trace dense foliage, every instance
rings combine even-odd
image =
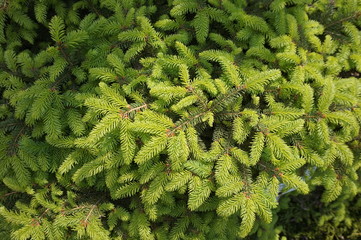
[[[50,0],[0,0],[0,142],[0,239],[142,239],[195,239],[311,239],[358,238],[361,233],[359,218],[361,211],[359,170],[360,166],[361,83],[359,76],[361,69],[361,0],[355,0],[124,0],[86,0],[72,1]]]

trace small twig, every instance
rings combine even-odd
[[[217,113],[217,115],[223,115],[238,116],[242,116],[243,114],[243,113],[239,111],[240,112],[225,112],[221,113],[223,112]]]
[[[89,212],[84,220],[84,222],[87,222],[90,216],[93,211],[97,206],[98,205],[92,205],[92,206]]]
[[[203,112],[189,118],[188,119],[177,126],[176,126],[167,134],[172,133],[173,133],[177,130],[181,128],[182,128],[183,125],[187,124],[191,121],[209,112],[207,111],[205,112]]]
[[[5,0],[1,6],[0,7],[1,10],[6,10],[9,4],[9,1],[7,0]]]
[[[89,1],[87,1],[92,11],[96,12],[95,13],[98,17],[101,16],[102,16],[99,12],[94,6],[92,2],[88,0]]]
[[[41,220],[44,216],[50,209],[48,207],[39,217],[39,222],[40,224]]]
[[[355,14],[341,19],[337,21],[331,23],[325,26],[325,28],[327,28],[334,25],[338,24],[351,19],[360,17],[361,16],[361,12],[356,12]]]
[[[7,193],[1,196],[0,197],[1,198],[5,198],[6,197],[20,192],[14,191],[13,192]]]
[[[74,211],[79,209],[83,209],[87,207],[85,206],[80,206],[67,210],[61,210],[62,215],[64,215],[68,213],[69,212]]]
[[[99,200],[94,204],[92,205],[87,215],[84,220],[81,220],[81,224],[86,227],[88,225],[88,221],[92,213],[97,206],[97,204],[101,201]]]
[[[59,50],[62,54],[65,60],[69,63],[72,68],[74,65],[70,59],[68,54],[64,51],[64,48],[62,44],[61,46],[59,46],[58,50],[59,48]]]
[[[23,133],[23,132],[26,127],[26,125],[24,125],[17,134],[13,140],[11,144],[11,146],[15,146],[13,147],[15,148],[7,150],[9,151],[8,154],[11,155],[15,155],[16,153],[16,148],[18,145],[18,141],[21,135],[22,137]]]
[[[187,86],[189,87],[186,87],[188,91],[189,91],[195,95],[201,103],[202,104],[204,109],[207,109],[207,105],[206,101],[202,100],[201,96],[200,96],[192,86]]]
[[[121,117],[124,118],[129,118],[129,115],[131,112],[139,110],[143,108],[147,108],[148,107],[148,103],[147,105],[146,103],[142,105],[131,109],[125,112],[120,112]],[[130,108],[130,105],[129,106]]]
[[[92,213],[97,206],[97,204],[99,201],[95,204],[93,205],[92,206],[89,211],[87,215],[84,220],[81,220],[81,224],[85,227],[88,227],[86,226],[90,223],[88,221]]]

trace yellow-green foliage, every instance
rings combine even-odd
[[[11,229],[3,233],[14,239],[135,239],[147,240],[208,239],[239,239],[251,236],[266,239],[276,239],[290,233],[277,224],[279,200],[287,197],[290,191],[296,196],[312,194],[317,185],[322,193],[317,201],[325,204],[342,199],[351,199],[360,191],[359,172],[361,161],[357,146],[360,136],[361,110],[361,36],[361,0],[355,0],[221,0],[89,0],[63,1],[57,0],[21,1],[3,0],[0,4],[0,206],[0,222],[7,221]],[[347,205],[337,205],[339,212]]]

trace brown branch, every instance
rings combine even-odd
[[[61,213],[63,216],[69,213],[70,212],[81,209],[87,208],[89,206],[77,206],[79,207],[75,207],[71,209],[65,210],[63,210],[62,208]]]
[[[356,13],[352,15],[341,19],[337,21],[331,23],[323,27],[327,28],[332,26],[343,22],[351,19],[360,17],[361,16],[361,12],[356,12]]]
[[[212,111],[216,106],[218,104],[213,104],[211,107],[206,109],[206,111],[200,113],[194,116],[192,116],[177,126],[175,126],[172,130],[168,130],[166,134],[168,135],[166,136],[173,136],[176,130],[177,130],[183,127],[183,125],[185,125],[192,121],[193,120]],[[237,94],[238,92],[243,91],[246,87],[247,86],[243,85],[235,88],[232,92],[228,94],[224,94],[224,95],[222,98],[218,99],[218,102],[221,102],[226,99],[233,95]]]
[[[129,114],[134,111],[137,111],[143,108],[148,108],[148,104],[144,103],[143,105],[133,108],[132,109],[130,105],[128,105],[129,109],[130,107],[131,109],[125,112],[120,111],[120,114],[122,118],[129,118]]]
[[[93,211],[97,206],[96,205],[92,205],[92,206],[84,221],[87,222],[90,216]]]
[[[92,1],[87,0],[88,3],[90,8],[98,17],[101,16],[102,16],[93,4]]]
[[[0,198],[4,198],[11,195],[18,193],[20,192],[14,191],[13,192],[7,193],[3,195],[0,196]]]
[[[186,86],[187,90],[194,94],[198,99],[203,106],[204,109],[207,109],[207,103],[204,101],[203,100],[201,97],[192,86],[187,86],[187,88]]]
[[[84,220],[81,220],[81,224],[85,227],[87,227],[88,223],[88,221],[92,213],[97,206],[96,204],[95,204],[91,206],[90,210]]]
[[[238,116],[238,115],[242,116],[244,114],[241,112],[222,112],[224,113],[221,112],[216,114],[219,115],[225,115],[234,116],[232,115]]]
[[[64,51],[64,45],[60,45],[58,48],[58,49],[61,53],[66,61],[70,64],[71,67],[75,66],[74,65],[70,59],[68,54]]]
[[[44,216],[50,209],[48,208],[39,216],[38,220],[40,220],[37,222],[41,223],[41,220]]]
[[[170,129],[167,133],[167,136],[173,136],[176,130],[177,130],[181,128],[182,128],[182,126],[187,124],[193,120],[209,112],[207,111],[205,112],[203,112],[189,118],[185,121],[176,126],[171,130]]]
[[[0,5],[0,10],[7,10],[8,4],[9,6],[9,0],[5,0],[1,6]]]
[[[9,151],[8,154],[12,156],[16,154],[16,149],[15,149],[18,145],[18,141],[21,136],[23,135],[23,131],[26,129],[26,125],[24,125],[19,131],[13,140],[12,139],[11,146],[15,146],[13,147],[15,148],[7,150]]]

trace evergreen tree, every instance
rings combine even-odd
[[[347,206],[339,202],[354,198],[360,191],[359,171],[360,165],[361,83],[359,76],[361,69],[361,0],[266,0],[179,0],[157,1],[135,0],[80,0],[76,1],[42,0],[1,0],[0,5],[0,89],[2,96],[0,104],[0,223],[4,229],[0,234],[13,239],[139,239],[143,240],[212,239],[240,239],[244,238],[279,239],[282,229],[277,223],[280,199],[287,198],[289,191],[296,197],[322,190],[321,201],[339,211]],[[339,217],[339,222],[346,221],[347,217]]]

